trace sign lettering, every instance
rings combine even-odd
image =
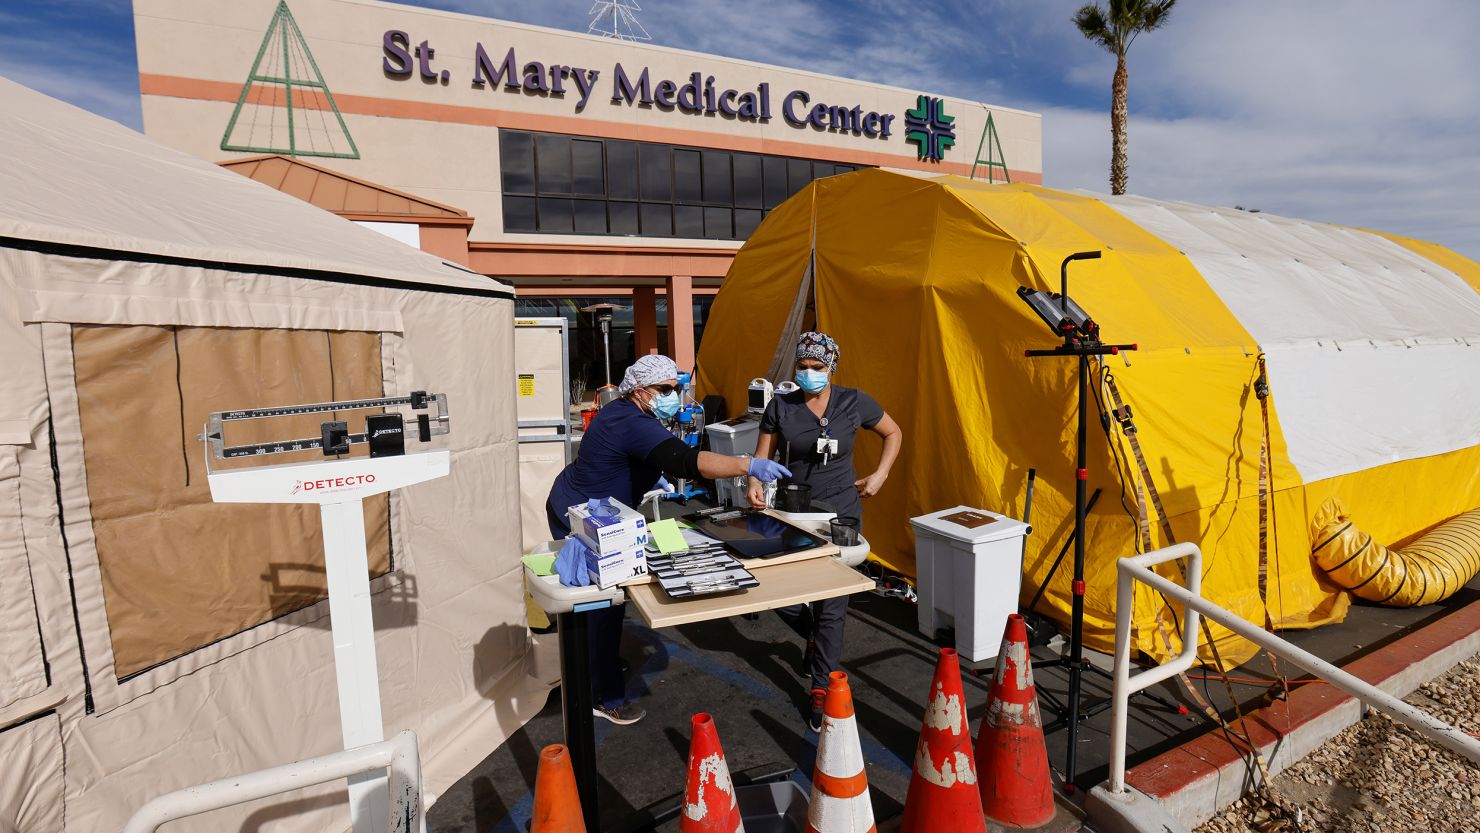
[[[650,68],[631,69],[618,62],[611,67],[610,106],[651,108],[690,115],[715,116],[737,121],[763,124],[773,120],[771,83],[761,82],[752,89],[726,88],[717,77],[697,70],[681,80],[654,77]],[[575,113],[584,112],[595,93],[602,73],[599,69],[521,60],[513,46],[501,54],[475,43],[471,82],[479,89],[572,100]],[[894,123],[898,114],[867,110],[863,105],[814,101],[808,90],[795,89],[780,98],[781,116],[786,124],[797,129],[885,140],[896,134]],[[428,80],[439,78],[445,84],[452,71],[434,67],[435,51],[425,39],[413,47],[410,33],[400,30],[387,30],[383,35],[382,72],[389,78],[400,80],[419,75]],[[928,147],[920,156],[938,161],[953,142],[949,126],[953,119],[941,113],[940,99],[931,99],[931,114],[922,125],[909,110],[912,142],[924,137]]]

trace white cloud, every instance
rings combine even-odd
[[[1306,219],[1372,228],[1438,242],[1480,261],[1480,76],[1468,38],[1480,28],[1480,4],[1421,0],[1402,6],[1357,2],[1298,4],[1253,2],[1178,5],[1168,26],[1138,41],[1131,51],[1130,191],[1148,196],[1219,205],[1242,205]],[[1106,191],[1109,153],[1108,114],[1098,111],[1044,106],[1045,176],[1049,185]],[[1071,83],[1099,83],[1107,93],[1114,59],[1099,51],[1066,74]]]

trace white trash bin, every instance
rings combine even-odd
[[[931,639],[941,627],[954,626],[956,647],[960,657],[973,662],[994,658],[998,654],[1008,615],[1017,612],[1022,576],[1023,537],[1032,529],[1022,522],[994,512],[959,506],[910,519],[915,532],[919,630]]]
[[[754,455],[758,444],[760,416],[748,413],[736,418],[708,425],[705,430],[708,437],[710,451],[729,456]],[[739,485],[747,482],[744,478],[723,478],[716,481],[717,497],[723,506],[748,506],[747,486]]]

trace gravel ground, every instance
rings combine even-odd
[[[1197,833],[1420,833],[1480,833],[1480,768],[1375,711],[1272,780],[1271,800],[1248,796],[1197,829]],[[1467,661],[1408,696],[1407,701],[1468,732],[1480,733],[1480,660],[1480,656]]]

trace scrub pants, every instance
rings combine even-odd
[[[802,638],[813,643],[813,651],[805,670],[809,676],[811,689],[828,689],[830,672],[839,669],[843,649],[844,629],[850,596],[845,595],[807,604],[793,605],[776,609],[777,615]],[[862,505],[856,489],[850,484],[848,490],[825,496],[814,496],[814,499],[834,508],[840,518],[861,524]]]
[[[584,614],[587,618],[590,667],[594,702],[606,708],[614,708],[626,702],[625,683],[621,667],[619,651],[625,614],[625,604],[589,611]],[[547,500],[547,521],[553,540],[562,540],[571,533],[563,515],[557,513]]]

